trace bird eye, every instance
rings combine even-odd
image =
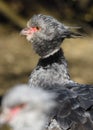
[[[37,26],[36,29],[39,30],[40,30],[40,27]]]
[[[10,109],[21,108],[23,108],[27,105],[24,103],[20,104],[18,104],[10,107]]]
[[[19,106],[20,108],[24,108],[26,105],[26,103],[21,104]]]

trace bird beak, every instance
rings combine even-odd
[[[25,28],[19,33],[22,35],[28,35],[30,31],[29,30],[31,29],[27,28]]]
[[[16,108],[14,108],[10,110],[3,110],[5,111],[1,113],[0,116],[0,126],[5,125],[3,124],[8,124],[17,114],[20,110],[19,106],[18,108],[17,106]]]
[[[5,124],[7,124],[8,120],[8,115],[4,113],[1,113],[0,116],[0,127],[4,125]]]

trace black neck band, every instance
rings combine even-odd
[[[38,61],[38,66],[40,66],[44,67],[48,65],[50,65],[54,63],[58,63],[61,64],[62,63],[62,59],[64,59],[64,55],[62,49],[60,48],[57,52],[50,56],[46,58],[40,58],[39,63]]]

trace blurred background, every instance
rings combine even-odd
[[[25,37],[20,36],[20,33],[21,29],[25,27],[27,22],[32,15],[41,13],[43,14],[50,15],[56,18],[67,25],[74,26],[78,26],[82,27],[81,32],[87,34],[86,37],[81,38],[77,39],[68,39],[64,40],[63,47],[69,66],[70,74],[73,80],[78,81],[76,82],[82,83],[93,84],[93,30],[93,0],[0,0],[0,95],[4,93],[8,88],[16,84],[22,83],[26,83],[28,81],[30,74],[32,70],[36,65],[39,57],[34,52],[30,43],[29,44],[25,38]]]

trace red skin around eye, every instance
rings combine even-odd
[[[28,34],[30,34],[38,31],[39,30],[35,27],[28,29]]]
[[[26,35],[30,34],[30,35],[42,29],[38,28],[39,27],[27,27],[29,28],[24,28],[21,32],[20,34],[22,35]]]

